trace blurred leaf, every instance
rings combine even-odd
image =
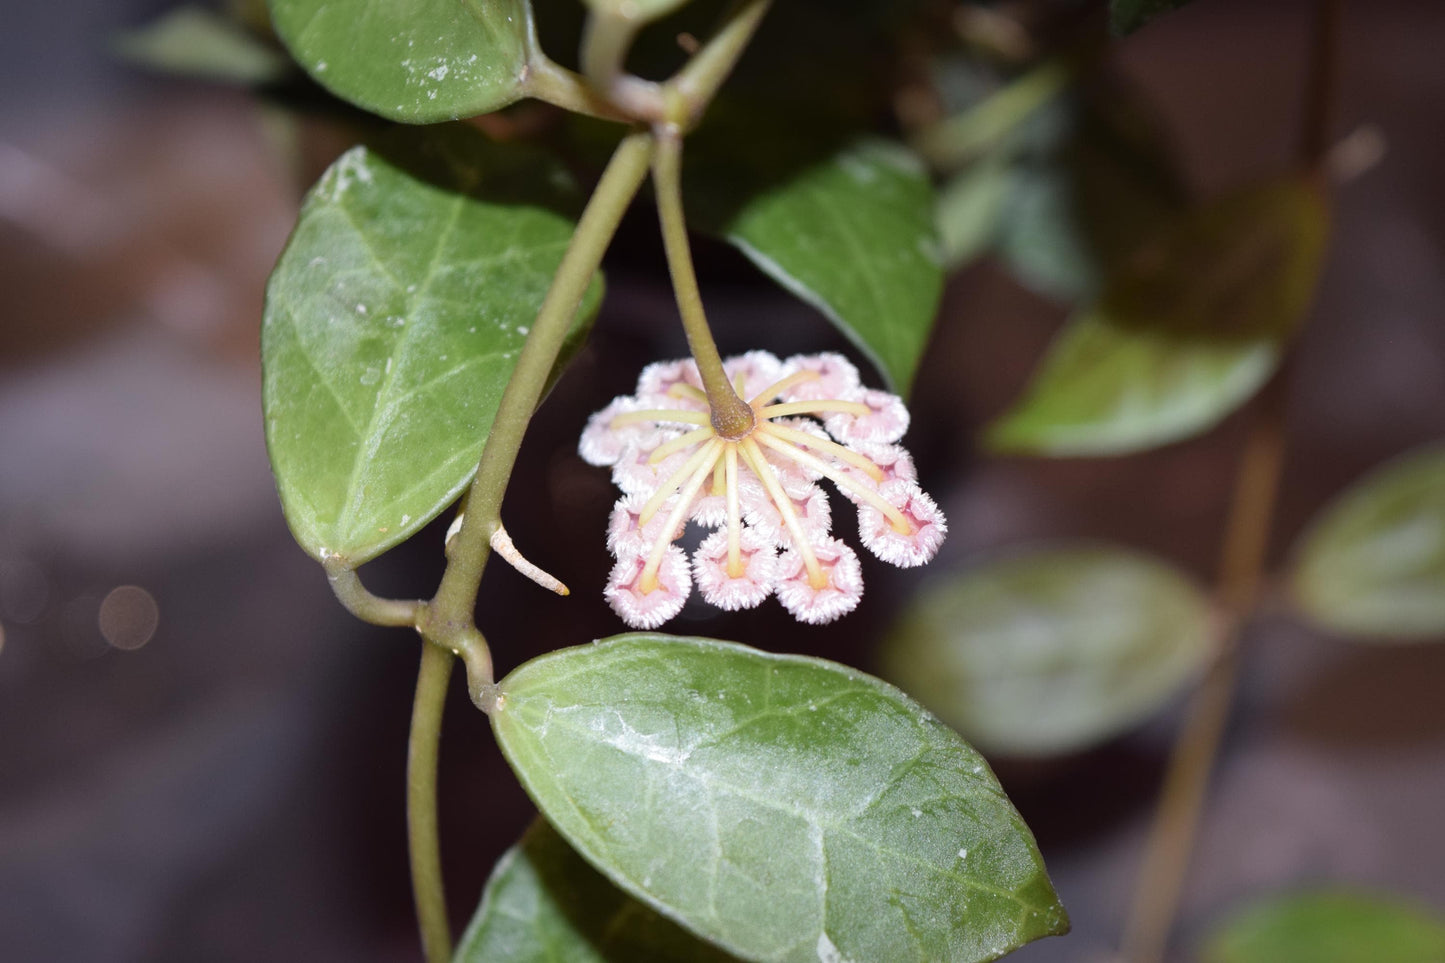
[[[738,202],[716,230],[784,288],[821,310],[879,369],[890,386],[906,396],[925,348],[942,292],[943,275],[931,187],[921,164],[907,149],[895,143],[871,140],[847,144],[825,159],[775,180]]]
[[[1312,300],[1325,246],[1328,220],[1322,198],[1302,180],[1283,180],[1233,194],[1188,214],[1139,251],[1112,276],[1098,302],[1074,316],[1055,340],[1022,401],[989,429],[988,444],[1001,451],[1048,455],[1117,455],[1146,449],[1203,433],[1250,398],[1267,380]]]
[[[534,821],[520,844],[510,849],[498,862],[482,896],[481,903],[454,955],[454,963],[727,963],[735,958],[699,939],[621,891],[584,861],[544,819]]]
[[[1000,230],[1000,218],[1008,195],[1014,183],[1009,166],[1002,156],[988,155],[978,160],[950,179],[938,194],[935,214],[946,267],[950,271],[963,266],[986,253],[992,246]]]
[[[1208,603],[1197,587],[1173,568],[1143,555],[1103,546],[1043,549],[973,568],[920,593],[904,613],[882,651],[887,674],[983,750],[1014,755],[1038,755],[1081,750],[1129,730],[1155,712],[1203,668],[1214,648]]]
[[[1208,943],[1205,954],[1206,963],[1439,963],[1445,959],[1445,922],[1407,903],[1371,895],[1328,892],[1277,897],[1236,914]]]
[[[1016,150],[1021,146],[1018,132],[1047,105],[1056,99],[1074,79],[1074,69],[1067,63],[1055,60],[1045,62],[1005,84],[998,84],[982,69],[960,69],[953,63],[941,64],[935,74],[936,81],[954,88],[939,95],[947,102],[967,103],[966,108],[921,131],[914,145],[929,163],[946,172],[956,170],[983,155],[1006,147]]]
[[[125,60],[155,70],[222,82],[251,86],[279,82],[293,69],[288,58],[233,20],[201,7],[179,7],[167,13],[150,25],[123,33],[115,40],[115,49]]]
[[[1000,259],[1025,286],[1049,298],[1073,302],[1095,298],[1110,275],[1164,226],[1187,213],[1187,195],[1177,161],[1167,146],[1162,126],[1131,88],[1112,81],[1095,90],[1057,99],[1033,118],[1024,133],[1040,148],[1015,162],[1013,185],[1000,215],[1001,230],[997,243]]]
[[[1125,36],[1135,31],[1156,17],[1184,6],[1190,0],[1110,0],[1110,27],[1115,36]]]
[[[531,8],[526,0],[269,0],[275,29],[295,58],[316,81],[342,99],[386,118],[408,123],[427,123],[487,113],[520,99],[532,37]]]
[[[994,248],[1004,266],[1029,288],[1053,300],[1076,301],[1096,296],[1105,276],[1168,222],[1186,211],[1187,194],[1180,169],[1157,116],[1140,92],[1111,74],[1091,72],[1080,76],[1067,64],[1051,61],[1006,82],[975,61],[943,56],[934,65],[934,83],[954,115],[919,136],[919,150],[946,174],[959,169],[940,196],[939,223],[949,253],[953,268]]]
[[[502,681],[493,726],[507,759],[546,816],[578,851],[630,894],[747,960],[781,963],[851,960],[990,961],[1030,940],[1067,930],[1066,918],[1046,875],[1032,837],[978,754],[899,691],[860,672],[822,660],[768,654],[733,643],[636,633],[551,653],[521,666]]]
[[[534,150],[491,142],[463,128],[400,141],[419,148],[415,157],[358,146],[339,158],[306,197],[298,223],[270,279],[262,334],[263,392],[268,447],[286,517],[298,541],[318,560],[336,554],[358,564],[411,536],[457,497],[472,475],[514,363],[572,233],[572,220],[552,209],[575,201],[558,166]],[[598,280],[579,311],[572,340],[575,349],[600,301]]]
[[[1412,453],[1372,473],[1332,505],[1313,526],[1298,549],[1294,580],[1295,596],[1305,613],[1321,624],[1346,634],[1422,638],[1445,637],[1445,448],[1437,446]]]

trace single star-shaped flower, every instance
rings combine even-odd
[[[751,427],[726,437],[715,426],[697,367],[690,359],[649,365],[640,375],[636,395],[620,397],[592,416],[578,446],[582,458],[595,465],[610,466],[622,493],[609,523],[607,545],[617,561],[604,592],[613,609],[630,626],[652,629],[678,614],[695,583],[709,603],[728,610],[755,607],[772,593],[800,621],[825,624],[856,608],[862,593],[861,566],[852,548],[830,535],[831,509],[817,480],[827,477],[857,508],[861,540],[877,557],[904,568],[924,564],[935,555],[946,533],[946,522],[932,499],[919,489],[911,456],[896,443],[908,428],[909,414],[898,396],[861,387],[856,369],[838,354],[799,356],[784,361],[759,350],[723,362],[724,372],[753,412]],[[713,529],[689,559],[675,543],[689,520]]]

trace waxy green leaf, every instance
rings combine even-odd
[[[1130,34],[1158,16],[1184,6],[1190,0],[1110,0],[1110,27],[1115,36],[1124,36]]]
[[[883,650],[885,673],[983,750],[1021,756],[1078,751],[1122,733],[1154,713],[1202,670],[1213,648],[1208,602],[1198,588],[1176,570],[1147,556],[1106,546],[1074,546],[1040,549],[979,566],[936,584],[916,597],[900,619]]]
[[[178,7],[147,26],[123,33],[115,42],[116,51],[127,60],[152,69],[215,81],[245,85],[257,85],[281,81],[294,69],[284,53],[263,41],[236,21],[202,7]]]
[[[472,476],[508,378],[572,232],[572,220],[554,210],[576,202],[557,166],[534,151],[492,144],[475,132],[460,130],[426,139],[420,156],[403,161],[368,147],[356,147],[337,160],[307,196],[293,233],[269,281],[262,334],[263,392],[268,447],[287,521],[301,545],[318,560],[337,555],[357,565],[409,537],[455,499]],[[597,280],[579,310],[570,347],[576,349],[601,298]]]
[[[1112,276],[1098,301],[1074,316],[1050,348],[1023,401],[989,428],[988,442],[1000,451],[1057,456],[1125,454],[1180,440],[1205,431],[1249,399],[1266,382],[1312,300],[1325,247],[1328,220],[1321,196],[1303,180],[1285,180],[1238,192],[1194,211],[1140,249]]]
[[[877,366],[893,389],[906,395],[923,354],[943,290],[942,254],[934,222],[933,197],[928,178],[917,158],[900,145],[879,141],[866,141],[845,146],[832,155],[760,189],[739,203],[719,232],[783,287],[819,309]]]
[[[863,673],[822,660],[769,654],[732,643],[637,633],[551,653],[521,666],[502,681],[492,721],[503,752],[544,814],[579,852],[630,894],[744,959],[779,963],[877,959],[954,963],[995,959],[1029,940],[1065,931],[1067,922],[1029,832],[978,753],[901,692]]]
[[[1293,579],[1295,599],[1312,620],[1349,635],[1406,638],[1445,638],[1445,448],[1436,446],[1407,455],[1373,473],[1351,489],[1322,515],[1300,543]]]
[[[532,10],[527,0],[268,0],[275,29],[295,58],[317,82],[339,97],[383,117],[407,123],[429,123],[490,112],[520,99],[532,45]]]
[[[736,958],[699,939],[614,886],[576,853],[544,819],[536,820],[520,843],[502,856],[489,879],[480,905],[454,955],[454,963],[729,963]]]
[[[1204,957],[1206,963],[1439,963],[1445,959],[1445,921],[1408,903],[1375,895],[1323,892],[1279,897],[1247,909],[1228,921],[1208,943]]]

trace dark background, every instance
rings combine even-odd
[[[104,47],[113,30],[146,21],[161,4],[61,0],[9,6],[0,36],[0,737],[0,958],[19,961],[418,960],[405,857],[402,775],[417,639],[355,623],[333,603],[320,570],[289,539],[262,448],[257,339],[263,281],[289,229],[301,188],[272,150],[249,97],[219,88],[147,78],[113,64]],[[1368,647],[1320,636],[1271,604],[1249,629],[1246,680],[1215,783],[1178,929],[1179,960],[1220,914],[1262,892],[1322,882],[1381,888],[1444,908],[1445,646]],[[1431,0],[1346,4],[1340,132],[1376,124],[1389,144],[1384,163],[1341,191],[1329,269],[1296,365],[1276,559],[1329,497],[1383,458],[1445,434],[1445,7]],[[1063,313],[985,264],[955,278],[919,380],[910,443],[953,528],[941,558],[921,573],[864,564],[869,591],[857,613],[828,630],[797,626],[774,605],[733,617],[692,606],[668,628],[873,665],[873,648],[908,592],[994,548],[1054,536],[1108,538],[1157,552],[1209,578],[1242,425],[1238,417],[1207,437],[1137,458],[1056,462],[988,459],[973,446],[974,431],[1015,397]],[[645,360],[683,354],[649,221],[629,225],[594,339],[536,419],[504,515],[518,545],[575,589],[561,602],[498,565],[488,572],[479,615],[503,671],[539,652],[620,631],[601,599],[611,482],[572,453],[586,415],[630,387]],[[1195,186],[1206,193],[1284,168],[1294,148],[1308,3],[1200,0],[1123,43],[1119,60],[1159,101]],[[1028,765],[1000,761],[1000,776],[1035,830],[1076,930],[1011,957],[1032,963],[1105,959],[1118,936],[1174,716],[1167,713],[1136,734],[1082,757]],[[455,925],[463,925],[493,862],[533,812],[457,684],[442,746],[443,838]],[[782,354],[842,345],[814,312],[778,294],[735,255],[702,247],[703,284],[725,354],[762,345]],[[116,651],[96,627],[100,602],[116,585],[139,585],[156,601],[160,626],[143,649]],[[366,569],[377,590],[425,595],[437,580],[441,532],[436,526]]]

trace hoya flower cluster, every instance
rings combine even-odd
[[[608,547],[617,560],[604,593],[615,612],[630,626],[652,629],[678,614],[695,583],[708,603],[730,610],[754,607],[773,594],[800,621],[824,624],[856,608],[862,593],[861,567],[853,549],[831,535],[831,508],[817,481],[827,477],[856,508],[861,542],[879,558],[902,567],[921,565],[934,557],[946,533],[946,522],[931,498],[919,489],[911,457],[897,443],[908,427],[908,413],[898,396],[861,386],[856,368],[838,354],[798,356],[783,362],[761,350],[724,361],[726,375],[754,413],[754,426],[739,437],[723,437],[714,429],[698,369],[691,359],[650,365],[641,374],[635,395],[620,397],[591,417],[578,449],[588,463],[610,467],[622,493],[609,522]],[[676,542],[689,520],[712,530],[689,559]]]

